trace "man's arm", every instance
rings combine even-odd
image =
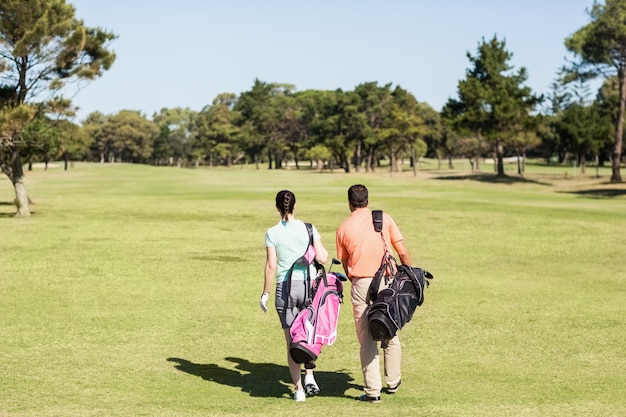
[[[405,246],[402,239],[392,244],[397,253],[401,263],[405,265],[412,266],[412,264],[409,253]]]
[[[348,259],[349,257],[347,251],[344,249],[340,235],[341,233],[339,229],[336,232],[336,244],[337,258],[342,262],[342,266],[346,276],[349,278],[348,269]]]

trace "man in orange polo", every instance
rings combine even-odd
[[[360,347],[360,358],[364,379],[364,393],[358,400],[379,403],[382,386],[378,346],[376,341],[369,335],[367,317],[363,314],[369,303],[368,290],[375,274],[380,266],[386,249],[393,247],[397,253],[399,259],[402,264],[411,265],[411,260],[403,242],[403,237],[391,216],[383,211],[383,227],[384,245],[380,233],[374,229],[372,213],[368,206],[368,189],[363,185],[358,184],[350,187],[348,191],[348,199],[351,215],[339,227],[336,232],[337,257],[342,261],[344,269],[351,282],[351,298],[356,332]],[[385,380],[388,393],[395,393],[401,384],[401,345],[397,334],[393,339],[380,343],[384,353]]]

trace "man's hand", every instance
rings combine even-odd
[[[267,307],[267,302],[269,297],[269,293],[263,293],[260,300],[260,305],[261,309],[265,312],[267,312],[268,308]]]

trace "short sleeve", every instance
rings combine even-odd
[[[403,236],[400,231],[398,227],[392,217],[388,215],[386,215],[383,222],[387,224],[389,233],[390,241],[392,244],[397,242],[403,240]]]
[[[321,235],[320,234],[314,225],[312,225],[313,235],[313,240],[316,241],[321,239]],[[267,247],[267,242],[266,245]]]
[[[275,245],[271,237],[270,231],[268,230],[265,235],[265,247],[275,247]]]

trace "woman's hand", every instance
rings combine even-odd
[[[263,311],[266,312],[268,311],[267,304],[269,296],[269,293],[263,293],[260,300],[260,306]]]

